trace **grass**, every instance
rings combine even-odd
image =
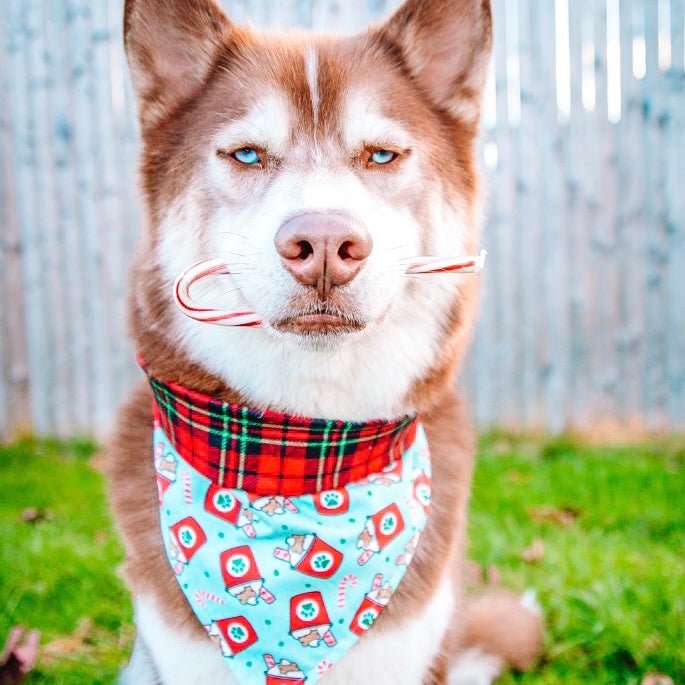
[[[516,438],[494,433],[481,439],[480,457],[475,477],[470,523],[471,556],[483,565],[497,568],[505,584],[517,589],[535,588],[547,616],[546,656],[532,673],[504,676],[502,684],[637,684],[648,671],[669,674],[675,683],[685,683],[685,479],[685,440],[679,439],[624,447],[588,446],[567,438],[547,439]],[[128,597],[117,572],[123,557],[108,516],[102,479],[91,467],[92,444],[26,440],[0,449],[0,531],[0,640],[17,622],[43,631],[43,656],[28,683],[112,683],[131,646],[133,632]],[[536,539],[543,542],[544,554],[535,561],[524,561],[521,555]]]

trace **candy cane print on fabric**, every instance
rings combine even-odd
[[[197,590],[194,595],[196,600],[200,606],[205,607],[207,601],[215,603],[219,605],[224,605],[224,599],[217,595],[211,592],[204,590]]]
[[[342,608],[345,604],[346,594],[348,586],[351,588],[356,588],[358,580],[356,574],[347,574],[340,580],[337,596],[337,603],[338,607]]]

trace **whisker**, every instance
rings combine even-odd
[[[240,287],[236,287],[229,290],[214,295],[208,298],[207,302],[214,302],[220,298],[225,297],[236,292],[240,291]]]

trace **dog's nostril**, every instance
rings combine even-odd
[[[313,254],[314,250],[310,242],[305,240],[301,240],[298,244],[300,251],[296,258],[304,260],[308,257]]]
[[[352,241],[344,241],[338,250],[338,256],[343,260],[351,259],[353,257],[350,253],[350,249],[352,246]]]

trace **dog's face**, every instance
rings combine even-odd
[[[126,18],[126,37],[146,147],[143,175],[151,222],[148,260],[163,273],[161,281],[149,281],[170,301],[170,283],[190,262],[220,256],[231,264],[233,273],[205,289],[201,299],[213,308],[255,311],[264,323],[260,331],[228,331],[173,316],[172,330],[192,356],[245,391],[245,383],[228,348],[246,350],[263,360],[289,357],[303,370],[316,354],[334,351],[363,368],[365,350],[400,344],[398,337],[411,340],[402,356],[414,354],[415,369],[407,362],[406,383],[424,374],[438,353],[439,340],[465,292],[456,278],[436,277],[421,283],[402,275],[411,256],[421,255],[455,256],[476,248],[476,186],[472,150],[490,39],[489,10],[484,0],[411,0],[384,26],[357,37],[334,40],[309,36],[267,37],[238,29],[209,1],[128,0]]]

